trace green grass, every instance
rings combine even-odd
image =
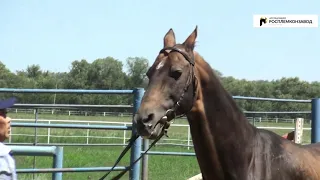
[[[112,166],[123,149],[122,146],[65,146],[64,149],[64,168],[73,167],[99,167]],[[175,179],[186,179],[199,173],[199,170],[195,156],[188,157],[184,156],[167,156],[149,155],[149,171],[148,175],[150,180]],[[38,118],[43,119],[85,120],[100,121],[108,121],[131,122],[131,117],[89,116],[72,116],[54,115],[40,114]],[[75,173],[63,173],[63,178],[67,179],[77,180],[98,179],[106,172],[79,172]],[[56,129],[51,128],[51,135],[58,136],[87,136],[87,130],[73,129]],[[182,139],[187,140],[187,127],[177,127],[171,126],[169,131],[169,139]],[[123,130],[90,130],[89,135],[105,137],[116,136],[123,137]],[[87,139],[83,137],[71,138],[73,137],[51,137],[50,143],[86,143]],[[26,168],[33,168],[33,163],[34,157],[26,156],[16,156],[17,169]],[[187,152],[193,152],[193,149],[189,150],[185,147],[167,146],[159,146],[152,148],[152,151],[164,151]],[[52,168],[52,157],[36,157],[36,168]],[[88,143],[122,143],[123,139],[111,139],[113,138],[98,139],[90,138]],[[12,142],[34,143],[34,137],[32,136],[13,136]],[[42,137],[38,137],[38,143],[47,143],[47,137],[48,129],[44,128],[37,128],[38,135],[45,135]],[[255,125],[260,126],[293,127],[293,123],[260,123],[256,122]],[[34,134],[34,128],[28,128],[14,127],[12,129],[13,133],[26,134]],[[34,118],[33,114],[18,114],[10,113],[12,119],[23,118]],[[38,173],[40,174],[34,174],[35,179],[40,179],[42,180],[51,179],[51,174]],[[310,131],[304,131],[303,138],[303,143],[310,143]],[[19,174],[19,179],[33,179],[33,174]],[[118,165],[124,166],[129,164],[129,153]],[[174,124],[187,124],[187,120],[177,119]],[[290,130],[271,130],[281,135],[286,133]],[[130,137],[130,131],[126,131],[126,138]],[[164,138],[161,143],[173,141],[166,141],[168,138]],[[304,127],[310,127],[310,124],[305,124]],[[128,174],[122,179],[128,179]],[[116,174],[111,172],[110,177]],[[54,122],[58,124],[63,122]],[[185,144],[188,142],[182,142]]]
[[[175,156],[149,156],[149,179],[173,179],[185,179],[199,173],[198,165],[194,156],[189,157]],[[123,148],[120,147],[64,147],[64,167],[95,167],[112,166],[118,157]],[[63,179],[69,179],[86,180],[91,178],[94,179],[98,179],[103,176],[106,172],[80,172],[76,173],[63,173]],[[33,157],[28,157],[22,156],[16,158],[18,168],[33,168]],[[52,168],[52,158],[42,157],[36,157],[36,168]],[[183,152],[188,151],[184,148],[156,147],[152,150],[161,151],[174,151]],[[123,158],[119,164],[121,166],[129,165],[129,154]],[[51,174],[34,174],[42,180],[51,179]],[[32,174],[19,174],[19,179],[32,179]],[[111,173],[108,178],[112,177],[117,173]],[[124,179],[128,179],[128,173],[122,178]]]

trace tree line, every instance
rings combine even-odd
[[[3,88],[29,88],[52,89],[132,89],[136,87],[146,87],[148,81],[145,74],[149,67],[148,59],[141,57],[130,57],[126,59],[125,63],[112,57],[108,57],[96,59],[91,63],[84,59],[78,60],[74,60],[71,64],[71,69],[67,72],[53,72],[41,69],[39,65],[30,65],[24,69],[13,72],[8,69],[1,61],[0,63],[0,86]],[[225,76],[217,70],[215,70],[225,88],[229,91],[231,95],[240,96],[263,97],[273,98],[310,99],[320,96],[320,82],[309,82],[301,80],[297,77],[285,77],[275,80],[268,81],[264,80],[256,80],[252,81],[244,79],[239,79],[229,76]],[[132,104],[133,100],[132,95],[113,95],[65,94],[38,94],[30,93],[26,94],[18,93],[13,94],[9,93],[2,93],[0,98],[14,96],[18,98],[19,103],[56,104]],[[251,111],[308,111],[312,108],[310,103],[299,103],[277,102],[262,101],[242,100],[236,100],[242,110]]]

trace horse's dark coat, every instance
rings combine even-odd
[[[180,49],[190,55],[194,55],[195,64],[194,71],[194,82],[189,86],[196,86],[186,92],[184,104],[181,105],[179,112],[185,112],[187,115],[196,154],[203,178],[207,180],[311,180],[320,179],[320,152],[319,144],[302,146],[289,141],[270,131],[257,128],[250,124],[235,102],[232,97],[224,88],[219,79],[214,73],[209,65],[198,53],[193,50],[197,33],[197,28],[188,38],[184,43],[177,45]],[[139,110],[135,118],[138,125],[138,132],[142,135],[154,139],[162,128],[157,124],[166,113],[166,111],[174,105],[181,93],[192,66],[186,61],[182,55],[177,52],[173,52],[168,54],[160,54],[150,69],[148,74],[150,81]],[[171,29],[166,35],[164,39],[164,47],[176,46],[174,33]],[[183,71],[179,78],[173,79],[170,75],[171,67],[180,67]],[[188,107],[188,103],[193,102],[193,108],[188,113],[184,107]],[[165,65],[160,69],[154,68],[161,62],[165,62]],[[196,100],[192,102],[194,89],[196,92]]]

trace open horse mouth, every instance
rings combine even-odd
[[[164,116],[154,124],[152,122],[146,123],[142,123],[142,121],[136,121],[137,123],[137,131],[140,136],[144,139],[148,139],[153,140],[159,137],[168,126],[167,118],[168,117]],[[138,115],[137,118],[139,118]]]
[[[165,125],[163,125],[159,123],[155,125],[151,132],[151,133],[145,135],[141,135],[142,138],[145,139],[150,139],[152,140],[157,138],[160,134],[161,133],[164,126]]]

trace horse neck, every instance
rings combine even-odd
[[[198,84],[198,98],[194,107],[188,117],[195,150],[203,176],[208,176],[205,178],[212,179],[216,178],[218,179],[229,178],[233,179],[234,176],[244,176],[245,170],[240,168],[249,161],[248,154],[250,157],[250,143],[253,137],[254,137],[255,129],[246,119],[231,96],[223,87],[219,80],[214,74],[209,65],[205,61],[198,60],[197,74]]]
[[[230,94],[224,89],[219,81],[217,77],[213,77],[211,82],[207,84],[207,87],[203,87],[202,90],[203,97],[206,117],[206,120],[209,126],[211,135],[214,136],[217,145],[221,145],[224,150],[226,145],[237,146],[237,148],[245,148],[245,142],[250,141],[250,137],[253,137],[254,129],[253,127],[246,118],[237,105]]]

